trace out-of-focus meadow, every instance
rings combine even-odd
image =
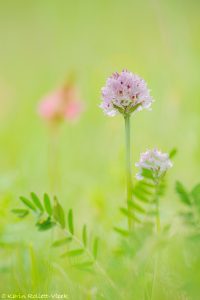
[[[200,162],[200,101],[200,41],[199,37],[200,21],[199,15],[200,2],[195,0],[189,1],[170,0],[114,1],[82,1],[46,0],[38,1],[12,0],[6,1],[0,0],[0,137],[1,141],[0,154],[0,235],[0,292],[17,291],[23,272],[24,261],[20,263],[20,256],[29,255],[22,248],[28,244],[30,253],[32,248],[40,249],[36,264],[41,260],[44,268],[43,256],[48,252],[49,234],[38,234],[34,228],[32,220],[20,221],[10,212],[11,208],[18,206],[20,195],[28,195],[32,190],[40,195],[46,192],[51,193],[49,174],[49,129],[45,121],[38,116],[37,107],[40,100],[51,91],[63,84],[71,72],[76,73],[76,85],[79,90],[85,108],[79,120],[73,124],[66,121],[60,127],[58,147],[55,156],[58,164],[56,193],[65,209],[73,208],[77,226],[85,222],[105,240],[110,238],[113,226],[119,219],[118,207],[122,205],[125,198],[124,157],[124,126],[122,117],[109,118],[99,109],[100,91],[110,73],[126,68],[138,74],[146,80],[155,100],[151,112],[144,111],[132,116],[133,158],[133,174],[135,174],[134,162],[138,160],[140,152],[155,146],[166,152],[175,147],[179,150],[174,160],[174,166],[170,173],[168,194],[161,203],[161,214],[164,220],[172,220],[179,203],[174,193],[174,181],[178,179],[184,182],[190,188],[200,180],[199,166]],[[6,250],[2,247],[7,242],[10,246]],[[13,277],[16,280],[12,289]],[[77,296],[71,299],[82,299]]]

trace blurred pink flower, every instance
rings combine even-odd
[[[80,100],[80,98],[77,90],[75,86],[70,84],[68,84],[54,91],[45,97],[40,103],[38,108],[38,112],[41,117],[49,121],[60,121],[65,119],[70,122],[74,121],[78,119],[83,110],[83,104]]]

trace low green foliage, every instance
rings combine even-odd
[[[194,233],[199,234],[199,238],[200,236],[200,184],[197,184],[197,185],[193,187],[191,191],[187,191],[186,187],[180,182],[178,180],[176,183],[176,191],[178,195],[180,200],[184,206],[183,210],[180,213],[180,214],[185,225],[189,226],[189,229],[193,231],[191,232]]]
[[[39,231],[44,231],[49,230],[56,226],[60,227],[61,230],[64,237],[60,239],[53,242],[52,247],[59,248],[67,246],[68,250],[62,253],[60,256],[62,258],[68,257],[69,258],[78,257],[80,260],[71,262],[72,267],[77,267],[84,269],[84,265],[87,269],[95,265],[94,264],[97,258],[99,241],[97,237],[93,239],[92,250],[88,249],[89,243],[88,239],[87,226],[83,224],[82,231],[82,239],[75,235],[74,230],[74,225],[73,210],[69,209],[67,216],[67,220],[68,228],[66,228],[65,213],[63,208],[61,204],[55,196],[51,202],[50,196],[46,193],[44,195],[44,208],[41,200],[35,193],[31,193],[31,199],[20,197],[20,199],[27,209],[13,209],[12,212],[21,218],[26,217],[30,211],[34,212],[36,219],[36,226]]]

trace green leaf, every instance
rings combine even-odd
[[[139,182],[137,186],[140,185],[138,186],[143,186],[148,188],[153,189],[155,188],[155,184],[154,183],[150,183],[150,182],[146,180],[143,180],[139,181]]]
[[[83,261],[85,262],[80,262],[73,264],[74,267],[85,268],[87,268],[93,266],[94,262],[95,261]]]
[[[132,208],[140,213],[146,213],[145,209],[139,205],[132,201],[128,201],[128,205]]]
[[[191,205],[191,203],[190,198],[188,193],[184,187],[181,182],[177,181],[176,184],[176,191],[179,195],[182,202],[187,205]]]
[[[200,208],[200,184],[197,184],[192,190],[191,195],[196,205],[198,205]]]
[[[151,196],[153,193],[152,189],[147,188],[147,186],[145,186],[139,183],[136,188],[136,190],[138,190],[142,195],[147,196]]]
[[[60,224],[63,229],[65,228],[65,216],[64,211],[62,207],[58,201],[56,197],[54,197],[54,204],[53,211],[53,215],[56,221]]]
[[[22,218],[26,217],[29,213],[29,211],[25,209],[12,209],[11,211],[15,214],[20,218]]]
[[[141,193],[138,189],[135,189],[133,192],[133,193],[135,196],[136,197],[141,201],[145,203],[149,203],[149,199],[145,196],[142,194]]]
[[[31,197],[36,207],[42,212],[44,212],[44,210],[39,198],[38,197],[33,191],[31,194]]]
[[[123,236],[127,236],[125,237],[129,236],[129,232],[126,230],[118,227],[114,227],[114,230],[118,233]]]
[[[83,227],[82,233],[82,237],[83,243],[86,248],[87,244],[87,227],[85,224]]]
[[[63,258],[69,256],[67,257],[72,257],[82,255],[84,253],[84,249],[82,248],[78,249],[76,249],[70,250],[62,254],[61,257]]]
[[[93,248],[93,255],[96,261],[96,258],[97,260],[98,250],[99,240],[97,237],[94,239]]]
[[[152,179],[153,180],[154,179],[152,171],[148,169],[142,169],[142,176],[145,178]]]
[[[68,222],[69,230],[72,235],[74,234],[74,230],[73,217],[73,212],[71,208],[68,213]]]
[[[56,225],[56,223],[52,221],[50,217],[49,217],[45,220],[43,220],[36,223],[36,227],[37,226],[39,231],[45,231],[50,229]]]
[[[53,209],[52,208],[50,198],[46,192],[44,195],[44,205],[45,209],[49,216],[53,215],[52,214]]]
[[[66,237],[66,238],[55,241],[52,245],[54,247],[59,247],[64,245],[72,241],[72,237]]]
[[[36,208],[35,207],[32,203],[31,201],[26,198],[22,196],[21,195],[20,199],[25,205],[33,211],[36,212]]]
[[[130,218],[139,223],[141,223],[139,219],[131,212],[126,208],[122,208],[124,207],[120,208],[120,210],[125,216]]]
[[[175,157],[177,153],[177,149],[175,148],[174,148],[170,151],[169,156],[170,159],[174,158],[174,155]]]

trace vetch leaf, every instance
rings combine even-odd
[[[146,212],[144,208],[132,201],[128,201],[128,205],[132,208],[134,209],[140,213],[145,213]]]
[[[33,191],[31,194],[31,197],[36,207],[42,212],[44,212],[44,210],[39,198],[38,197]]]
[[[142,195],[147,196],[151,196],[153,193],[152,188],[151,190],[145,186],[139,183],[137,186],[137,189]]]
[[[181,200],[184,204],[191,205],[191,203],[190,198],[188,193],[184,187],[181,182],[177,181],[176,184],[176,191],[179,195]]]
[[[53,215],[56,221],[60,224],[63,229],[65,228],[65,216],[64,211],[62,207],[58,201],[56,197],[54,197],[54,204],[53,211]]]
[[[126,208],[122,208],[124,207],[120,208],[120,210],[125,216],[130,218],[139,223],[141,223],[139,219],[130,211]]]
[[[73,212],[71,208],[68,213],[68,222],[69,230],[72,235],[74,234],[74,230],[73,217]]]
[[[29,213],[29,211],[25,209],[12,209],[11,211],[15,214],[20,218],[22,218],[26,217]]]
[[[83,268],[84,269],[85,268],[92,267],[94,263],[94,261],[83,261],[85,262],[80,262],[73,264],[74,267]]]
[[[49,216],[53,215],[52,214],[52,208],[50,199],[47,193],[45,193],[44,196],[44,205],[45,209]]]
[[[64,245],[72,241],[72,237],[66,237],[66,238],[55,241],[52,245],[54,247],[59,247]]]
[[[36,227],[37,226],[39,231],[45,231],[50,229],[56,225],[56,223],[52,221],[50,217],[49,216],[46,220],[42,220],[36,223]]]
[[[86,248],[87,244],[87,227],[85,224],[83,227],[82,233],[82,237],[83,243]]]
[[[200,208],[200,184],[197,184],[192,190],[191,195],[196,205],[198,205]]]
[[[174,158],[174,155],[175,157],[177,153],[177,149],[175,148],[174,148],[170,151],[169,156],[170,159]]]
[[[123,236],[127,236],[125,237],[129,236],[129,232],[126,230],[118,227],[114,227],[114,230],[118,233]]]
[[[141,201],[145,203],[149,203],[149,199],[145,196],[142,194],[141,193],[138,189],[136,189],[133,191],[133,195],[134,195]]]
[[[151,189],[155,188],[155,184],[148,182],[150,181],[144,180],[140,180],[142,181],[139,181],[138,185],[150,188]]]
[[[35,206],[33,205],[31,201],[26,198],[22,196],[21,195],[20,199],[25,205],[33,211],[36,212],[37,211]]]
[[[94,261],[92,260],[88,261],[85,261],[74,264],[74,266],[79,267],[83,267],[83,268],[87,267],[91,267],[94,263]]]
[[[148,169],[142,169],[142,175],[145,179],[146,178],[153,180],[154,179],[152,171]]]
[[[61,257],[63,258],[69,256],[67,257],[72,257],[82,255],[84,253],[84,249],[82,248],[78,249],[76,249],[70,250],[62,254]]]

